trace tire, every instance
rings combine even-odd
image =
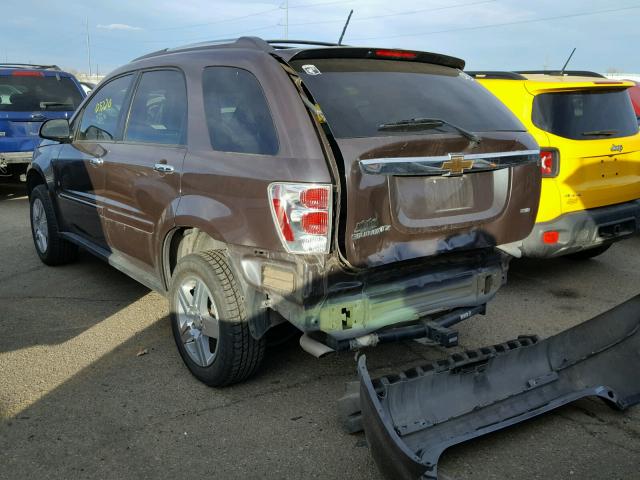
[[[247,320],[247,307],[244,301],[244,295],[236,281],[223,252],[217,249],[185,256],[179,260],[172,277],[169,300],[172,331],[181,357],[192,374],[198,379],[209,386],[220,387],[243,381],[255,373],[262,361],[265,350],[265,339],[256,340],[252,337]]]
[[[30,203],[30,218],[32,235],[36,251],[42,262],[51,266],[60,265],[72,262],[77,258],[78,247],[60,236],[60,230],[54,208],[47,189],[45,185],[37,185],[31,192],[29,197]]]
[[[571,254],[566,255],[566,257],[575,260],[587,260],[593,258],[602,254],[608,250],[611,246],[611,244],[608,244],[576,252]]]

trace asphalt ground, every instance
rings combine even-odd
[[[206,387],[191,377],[182,363],[172,340],[166,300],[86,253],[73,265],[53,268],[41,264],[33,248],[28,222],[28,202],[21,187],[0,186],[0,479],[48,479],[307,478],[380,479],[363,434],[349,435],[340,430],[335,405],[346,381],[355,379],[354,355],[342,354],[318,360],[303,352],[294,341],[268,352],[260,374],[243,384],[219,390]],[[596,399],[585,399],[536,419],[445,452],[439,465],[442,479],[640,479],[640,407],[617,413]],[[619,243],[596,260],[579,262],[562,259],[547,261],[520,260],[512,262],[509,281],[490,305],[487,315],[473,318],[460,326],[462,347],[474,348],[533,333],[546,337],[588,319],[640,292],[640,237]],[[373,373],[387,373],[448,355],[444,350],[412,341],[382,346],[368,352],[368,363]]]

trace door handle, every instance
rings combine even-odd
[[[104,162],[105,161],[101,158],[91,158],[89,161],[90,164],[94,166],[101,166]]]
[[[162,163],[156,163],[153,169],[158,172],[168,174],[174,173],[175,169],[173,166]]]

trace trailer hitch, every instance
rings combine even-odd
[[[544,340],[515,344],[501,352],[490,352],[483,358],[463,357],[456,365],[445,361],[445,368],[415,368],[401,374],[372,379],[367,369],[365,355],[359,358],[358,363],[361,422],[373,457],[379,468],[390,479],[437,479],[437,462],[443,451],[452,446],[521,422],[587,396],[597,396],[621,411],[640,402],[640,295],[592,319]]]
[[[353,351],[382,344],[414,339],[426,338],[444,347],[448,348],[458,346],[458,332],[450,328],[454,325],[468,319],[477,314],[486,315],[486,304],[477,306],[459,308],[436,317],[427,317],[412,325],[393,328],[350,339],[337,340],[330,337],[326,340],[327,345],[335,351]]]

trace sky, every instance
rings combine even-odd
[[[245,35],[275,38],[306,39],[337,42],[350,9],[355,10],[343,42],[351,45],[416,49],[452,55],[466,60],[468,69],[503,70],[561,68],[573,47],[578,47],[569,67],[597,71],[640,72],[640,28],[640,0],[341,0],[133,0],[90,1],[84,0],[1,0],[2,26],[0,30],[0,62],[57,64],[67,69],[89,72],[89,55],[92,70],[103,74],[139,56],[152,51],[201,41],[232,38]],[[87,31],[90,45],[87,49]]]

